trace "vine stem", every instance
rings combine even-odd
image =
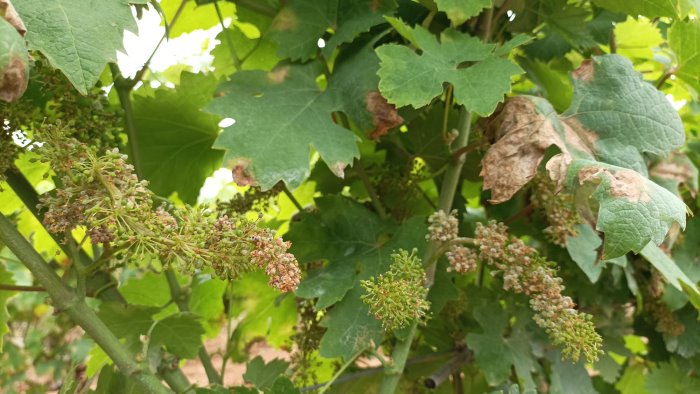
[[[135,362],[135,357],[119,340],[89,306],[61,281],[60,277],[45,263],[43,259],[27,240],[17,231],[12,222],[3,215],[0,215],[0,238],[19,259],[32,273],[37,281],[43,286],[51,297],[57,310],[65,312],[78,325],[102,348],[124,375],[131,377],[148,393],[169,393],[156,376],[145,367]]]
[[[46,290],[45,288],[38,286],[28,286],[16,285],[4,284],[0,284],[0,291],[7,291],[30,292],[45,292]]]
[[[356,359],[358,357],[367,349],[362,349],[348,359],[326,384],[321,388],[318,394],[324,394],[342,374]]]
[[[394,394],[405,366],[412,343],[417,331],[418,322],[416,321],[411,326],[405,340],[399,340],[394,348],[392,355],[393,362],[389,369],[385,369],[385,374],[379,394]],[[452,161],[448,167],[443,180],[439,196],[438,209],[446,212],[450,212],[459,181],[463,165],[466,159],[466,155],[460,155],[457,159]],[[459,134],[454,145],[456,150],[461,149],[467,145],[471,128],[471,112],[461,106],[458,129]],[[436,242],[430,242],[427,248],[423,260],[429,262],[425,268],[426,272],[426,287],[430,288],[434,281],[436,263],[441,249]]]
[[[175,273],[170,269],[164,272],[168,283],[172,299],[178,307],[181,312],[189,312],[189,308],[188,297],[182,291],[176,277]],[[206,349],[202,346],[199,350],[198,355],[208,378],[209,383],[214,384],[220,384],[222,383],[220,375],[216,370]]]

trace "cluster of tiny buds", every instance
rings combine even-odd
[[[410,323],[425,317],[430,307],[430,303],[425,299],[429,290],[425,286],[425,273],[420,259],[416,254],[415,248],[411,254],[402,249],[392,255],[392,263],[388,271],[376,278],[372,277],[368,280],[362,280],[361,284],[366,292],[361,298],[369,307],[370,313],[374,315],[376,319],[381,320],[383,328],[389,332],[406,327]]]
[[[553,243],[560,246],[565,247],[567,238],[576,235],[574,226],[582,221],[574,208],[573,199],[572,195],[563,191],[557,192],[557,188],[554,182],[546,175],[540,175],[535,178],[534,186],[535,190],[532,196],[533,205],[543,210],[549,224],[544,230],[546,237]]]
[[[295,256],[287,251],[291,246],[291,243],[280,238],[276,238],[268,234],[255,236],[255,249],[250,253],[251,261],[257,266],[264,269],[269,278],[269,285],[285,292],[296,290],[301,278],[301,272]]]
[[[562,284],[562,279],[558,277],[552,263],[538,255],[537,251],[518,238],[508,234],[508,229],[504,224],[493,221],[485,225],[478,222],[473,243],[474,249],[463,246],[453,246],[446,254],[450,263],[449,270],[462,273],[474,270],[479,262],[484,262],[494,268],[493,275],[502,273],[504,290],[525,294],[530,298],[530,305],[535,313],[534,321],[547,332],[555,345],[563,346],[562,355],[576,361],[583,355],[588,362],[594,362],[601,352],[602,339],[597,333],[590,315],[577,311],[571,298],[562,294],[565,288]]]
[[[478,256],[474,250],[464,246],[458,245],[451,248],[446,254],[450,267],[447,268],[448,272],[467,273],[476,270],[477,266]]]
[[[456,217],[458,211],[454,210],[449,214],[442,210],[439,210],[432,214],[428,219],[429,226],[426,238],[428,241],[441,242],[447,242],[458,237],[458,227],[459,223]]]
[[[107,150],[102,156],[84,144],[63,135],[57,129],[50,129],[42,138],[47,142],[42,149],[43,157],[50,162],[62,181],[61,188],[42,197],[42,205],[47,208],[43,223],[50,232],[64,234],[79,226],[85,226],[93,244],[109,245],[114,260],[149,261],[156,258],[165,266],[173,266],[186,272],[210,268],[222,279],[234,279],[246,272],[256,269],[263,269],[269,277],[269,285],[285,292],[294,291],[300,282],[301,272],[297,260],[288,250],[291,244],[274,235],[271,230],[259,227],[258,222],[246,219],[244,215],[219,215],[210,209],[186,206],[174,207],[161,206],[153,210],[154,195],[147,187],[147,182],[138,180],[133,167],[125,162],[127,158],[116,150]]]

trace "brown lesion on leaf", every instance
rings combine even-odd
[[[299,17],[290,8],[286,7],[279,12],[272,23],[271,29],[275,31],[288,31],[295,30],[299,23]]]
[[[333,162],[335,163],[330,163],[328,166],[332,173],[338,177],[340,178],[344,178],[345,174],[345,169],[347,166],[347,164],[342,162]]]
[[[257,182],[254,175],[250,169],[251,162],[249,158],[240,157],[230,161],[229,164],[232,169],[232,174],[233,180],[237,185],[242,186],[255,186]]]
[[[372,116],[374,126],[375,126],[374,130],[370,133],[369,137],[374,140],[379,140],[380,137],[387,134],[389,130],[402,124],[404,120],[398,113],[396,107],[392,104],[388,103],[386,99],[377,91],[370,91],[365,97],[366,107]]]
[[[18,31],[20,35],[24,36],[27,31],[25,26],[12,4],[10,0],[0,0],[0,15],[8,22]]]
[[[594,76],[595,71],[594,68],[594,64],[592,59],[587,59],[582,62],[580,67],[572,73],[572,78],[586,82],[591,80]]]
[[[508,200],[527,183],[535,177],[538,167],[543,159],[546,149],[555,144],[564,153],[566,157],[570,157],[568,150],[551,121],[537,111],[535,103],[530,99],[523,97],[516,97],[508,100],[499,113],[492,117],[486,127],[487,138],[494,142],[482,160],[482,169],[480,174],[484,179],[483,188],[492,190],[491,203],[500,203]]]
[[[28,85],[28,78],[25,60],[17,56],[12,56],[9,61],[8,65],[4,69],[0,69],[0,100],[7,102],[11,102],[16,100],[23,95]]]
[[[589,166],[580,169],[578,175],[579,183],[582,185],[587,182],[599,182],[603,176],[607,178],[609,183],[607,192],[612,196],[625,199],[631,202],[647,202],[652,201],[648,192],[643,177],[638,173],[632,170],[627,169],[613,170],[597,166]]]
[[[658,179],[669,180],[685,185],[694,199],[697,195],[697,171],[685,154],[678,152],[673,152],[669,157],[659,162],[652,166],[649,172],[650,176]]]
[[[284,67],[279,67],[267,73],[267,78],[270,83],[275,84],[279,84],[283,83],[286,79],[289,73],[289,66],[282,66]]]
[[[585,128],[576,118],[571,117],[560,119],[564,129],[565,139],[568,147],[591,156],[595,156],[595,144],[598,139],[598,135],[594,132]]]

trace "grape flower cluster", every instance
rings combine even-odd
[[[391,255],[392,262],[388,271],[375,277],[360,282],[366,293],[361,298],[369,307],[370,311],[377,319],[382,321],[382,325],[385,330],[391,332],[405,327],[412,322],[424,318],[431,304],[425,299],[429,290],[425,286],[425,272],[420,258],[416,256],[417,251],[415,248],[410,255],[405,249]]]
[[[544,214],[549,224],[543,231],[546,237],[553,243],[562,247],[566,246],[567,237],[576,235],[574,226],[582,221],[574,207],[572,195],[563,191],[557,192],[555,183],[546,175],[539,175],[535,178],[534,185],[535,191],[532,196],[532,201],[534,206],[544,211]]]
[[[552,263],[540,256],[535,249],[528,246],[517,237],[509,236],[507,228],[504,224],[493,221],[485,225],[478,223],[473,240],[465,238],[463,242],[459,242],[457,224],[454,210],[449,216],[443,211],[438,211],[429,218],[429,233],[426,239],[439,242],[448,247],[446,255],[450,264],[448,270],[465,273],[475,270],[479,262],[485,263],[494,268],[493,274],[503,273],[503,289],[530,296],[530,305],[535,313],[534,321],[546,331],[555,345],[563,347],[562,354],[566,357],[578,362],[582,354],[588,362],[594,362],[601,352],[602,339],[596,331],[590,315],[577,311],[571,298],[562,294],[565,288],[562,284],[562,279],[556,276],[556,271]],[[468,247],[463,244],[470,244],[474,247]]]
[[[115,149],[98,156],[95,149],[64,135],[59,127],[47,126],[38,137],[45,143],[41,149],[42,159],[50,162],[60,181],[60,188],[42,197],[42,205],[47,209],[44,219],[45,228],[54,233],[65,234],[79,226],[85,226],[92,243],[104,245],[106,255],[126,261],[146,261],[157,259],[166,267],[172,266],[184,272],[211,268],[216,275],[225,279],[233,279],[246,272],[257,269],[265,270],[271,286],[285,292],[297,289],[301,274],[297,260],[288,250],[291,244],[275,236],[271,230],[259,227],[257,222],[248,220],[242,215],[224,215],[207,208],[186,206],[178,207],[154,207],[154,194],[147,188],[147,182],[137,178],[131,165],[126,162],[127,158]]]
[[[429,226],[426,238],[429,241],[435,242],[439,244],[444,244],[454,240],[458,237],[459,228],[458,227],[458,220],[456,217],[457,211],[453,210],[448,214],[441,210],[432,214],[428,219]],[[462,273],[467,273],[473,271],[477,268],[477,254],[471,249],[461,245],[456,244],[450,246],[446,253],[450,266],[447,270]]]
[[[546,331],[554,344],[563,347],[562,352],[563,356],[577,362],[583,353],[587,362],[595,362],[601,353],[602,339],[595,329],[591,315],[577,311],[571,298],[562,294],[565,288],[562,284],[562,279],[556,276],[554,264],[539,256],[536,250],[528,246],[519,238],[508,235],[507,227],[503,224],[492,221],[487,225],[477,224],[474,243],[478,253],[478,259],[497,269],[493,273],[501,272],[503,276],[503,288],[517,293],[522,293],[530,297],[530,305],[535,313],[534,321]]]

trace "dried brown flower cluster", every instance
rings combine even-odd
[[[42,197],[42,204],[48,209],[43,222],[50,232],[63,233],[84,225],[93,243],[103,243],[113,256],[139,261],[157,259],[166,266],[173,265],[183,271],[189,271],[210,268],[220,277],[230,279],[257,268],[264,268],[270,279],[270,285],[282,291],[294,291],[300,280],[300,270],[295,257],[287,251],[291,244],[277,237],[268,229],[260,228],[256,222],[245,219],[242,215],[220,216],[210,210],[185,206],[167,210],[162,207],[153,209],[154,194],[147,188],[147,181],[139,181],[125,157],[114,149],[100,156],[93,149],[71,138],[66,138],[58,128],[48,127],[41,137],[45,144],[41,151],[44,158],[51,163],[61,180],[61,188]]]
[[[508,235],[507,228],[504,224],[491,221],[487,226],[478,223],[474,242],[478,252],[478,258],[498,270],[493,273],[502,272],[504,289],[529,296],[531,308],[535,311],[535,322],[547,332],[554,344],[563,347],[562,354],[576,362],[583,355],[588,362],[595,362],[601,352],[602,340],[596,331],[590,315],[577,311],[571,298],[561,294],[565,288],[562,284],[562,279],[556,276],[556,270],[552,267],[553,263],[548,262],[538,254],[536,250],[526,245],[519,238]]]
[[[573,226],[582,222],[574,207],[572,195],[563,191],[557,192],[555,183],[546,175],[539,175],[533,180],[534,192],[532,196],[532,201],[535,207],[543,210],[549,225],[544,231],[545,234],[550,241],[555,244],[564,247],[566,244],[566,237],[577,235]]]
[[[655,324],[655,330],[661,333],[672,336],[679,336],[685,332],[685,326],[676,318],[666,302],[662,299],[666,282],[658,270],[651,268],[651,277],[647,280],[640,281],[642,293],[645,300],[645,307]]]

